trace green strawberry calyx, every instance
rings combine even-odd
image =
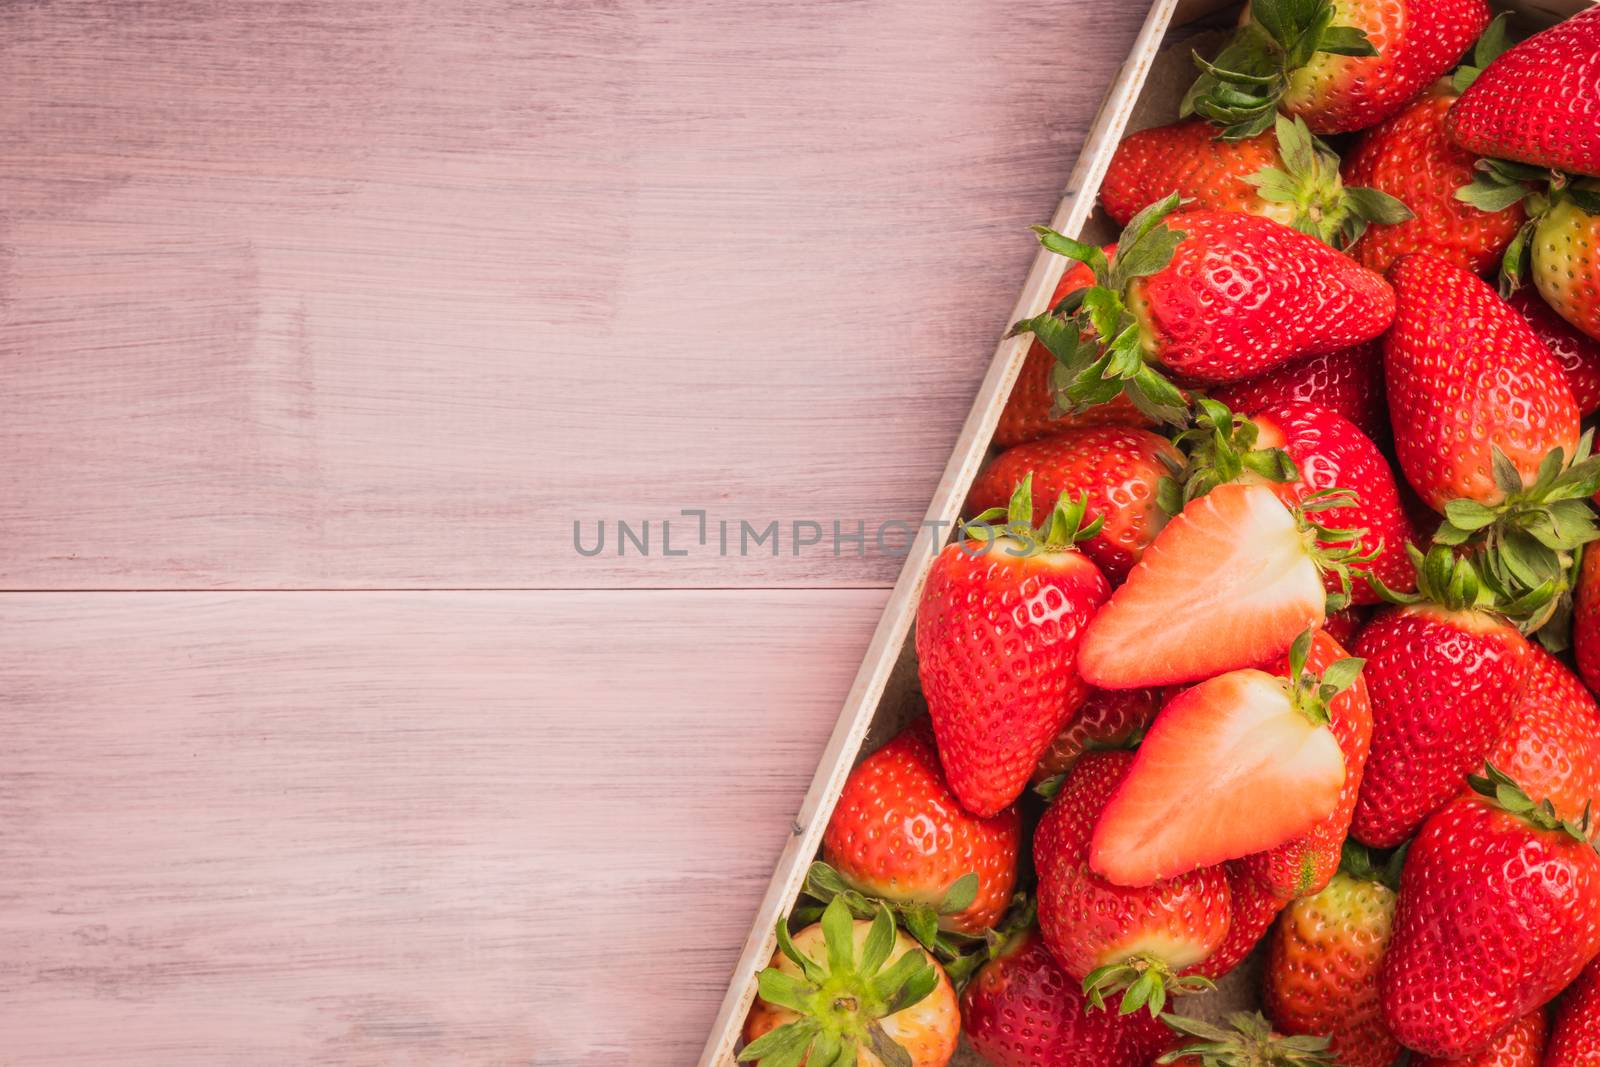
[[[1078,542],[1094,537],[1104,526],[1104,516],[1097,516],[1086,522],[1087,492],[1081,492],[1075,501],[1063,493],[1043,523],[1035,528],[1033,524],[1032,471],[1016,484],[1006,509],[991,508],[960,524],[965,538],[982,546],[973,555],[988,552],[1002,537],[1010,540],[1003,550],[1012,558],[1024,558],[1046,553],[1064,551]]]
[[[1306,665],[1313,639],[1314,629],[1307,629],[1298,636],[1291,646],[1289,654],[1290,676],[1286,687],[1294,709],[1315,725],[1326,726],[1331,720],[1329,705],[1332,700],[1351,686],[1359,676],[1365,661],[1357,657],[1342,658],[1329,665],[1320,677],[1306,670]]]
[[[1380,556],[1384,546],[1382,540],[1374,547],[1363,547],[1362,540],[1370,532],[1367,527],[1345,528],[1330,527],[1316,518],[1321,512],[1359,504],[1359,495],[1353,490],[1335,487],[1307,493],[1294,507],[1293,514],[1305,540],[1307,554],[1323,575],[1333,574],[1340,588],[1327,596],[1326,610],[1330,612],[1341,610],[1351,602],[1352,575],[1370,582],[1376,580],[1363,566]]]
[[[1284,448],[1256,446],[1261,429],[1253,420],[1236,414],[1219,401],[1203,396],[1195,396],[1194,426],[1173,436],[1173,444],[1187,459],[1179,465],[1166,456],[1161,457],[1171,473],[1157,481],[1157,504],[1169,515],[1175,516],[1190,502],[1220,485],[1251,478],[1278,483],[1291,483],[1299,479],[1301,473]]]
[[[1491,21],[1475,44],[1470,61],[1463,61],[1450,77],[1451,90],[1457,94],[1463,93],[1489,65],[1509,48],[1511,43],[1508,34],[1509,13],[1501,12]]]
[[[1143,414],[1163,424],[1182,425],[1188,421],[1188,405],[1183,393],[1146,361],[1144,329],[1127,306],[1128,287],[1138,279],[1165,270],[1186,234],[1167,225],[1166,218],[1179,206],[1179,195],[1174,193],[1136,214],[1121,234],[1115,256],[1109,259],[1102,249],[1041,226],[1033,228],[1044,248],[1090,267],[1097,284],[1068,294],[1048,312],[1014,324],[1011,336],[1029,332],[1057,358],[1051,377],[1055,397],[1054,416],[1078,412],[1110,401],[1123,393]]]
[[[1534,241],[1540,224],[1557,204],[1570,203],[1588,215],[1600,215],[1600,180],[1569,175],[1563,172],[1500,159],[1481,159],[1476,163],[1473,181],[1457,190],[1454,198],[1492,214],[1520,202],[1525,206],[1526,220],[1506,247],[1502,256],[1498,279],[1500,295],[1508,297],[1523,285],[1529,269]]]
[[[1120,1015],[1129,1015],[1145,1009],[1154,1018],[1159,1018],[1169,996],[1194,994],[1213,990],[1215,986],[1211,980],[1197,975],[1179,976],[1161,958],[1149,953],[1139,953],[1124,960],[1097,968],[1089,973],[1083,981],[1083,991],[1094,1008],[1105,1010],[1107,996],[1123,993],[1117,1010]]]
[[[1156,1064],[1171,1064],[1187,1057],[1197,1057],[1205,1067],[1310,1067],[1336,1064],[1330,1049],[1330,1039],[1324,1036],[1301,1036],[1281,1037],[1274,1034],[1268,1021],[1258,1013],[1239,1012],[1228,1015],[1228,1027],[1171,1014],[1163,1015],[1161,1020],[1178,1035],[1189,1040],[1155,1060]]]
[[[880,1021],[920,1002],[937,987],[941,970],[920,950],[906,951],[890,964],[896,942],[895,924],[887,908],[879,908],[857,957],[855,942],[855,920],[843,900],[835,899],[824,911],[820,921],[826,952],[824,959],[814,959],[800,951],[789,934],[787,920],[780,920],[776,929],[779,949],[802,973],[798,976],[770,966],[758,974],[758,995],[767,1004],[788,1010],[800,1016],[751,1042],[738,1055],[739,1062],[759,1062],[764,1067],[837,1067],[858,1062],[862,1052],[871,1052],[885,1065],[912,1067],[911,1055],[883,1029]]]
[[[1343,186],[1338,155],[1310,132],[1303,119],[1277,114],[1275,120],[1275,134],[1283,167],[1265,167],[1242,180],[1256,187],[1258,196],[1266,202],[1292,205],[1294,212],[1291,226],[1336,248],[1345,249],[1359,239],[1370,223],[1398,224],[1416,217],[1400,199],[1373,188]]]
[[[1196,113],[1221,127],[1224,139],[1236,140],[1258,135],[1272,126],[1279,102],[1289,89],[1291,76],[1320,53],[1348,56],[1374,56],[1378,54],[1365,32],[1352,26],[1334,25],[1336,12],[1333,0],[1252,0],[1248,19],[1212,62],[1195,53],[1194,60],[1201,73],[1183,99],[1180,113],[1183,118]]]
[[[1577,820],[1561,818],[1549,797],[1535,802],[1514,779],[1491,763],[1485,763],[1484,775],[1469,775],[1467,781],[1472,791],[1537,830],[1562,833],[1577,841],[1591,845],[1592,809],[1587,803],[1582,814]]]
[[[1342,846],[1339,870],[1349,877],[1360,881],[1376,883],[1398,893],[1401,871],[1410,846],[1410,842],[1381,854],[1349,837]]]

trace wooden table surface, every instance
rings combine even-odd
[[[921,516],[1032,253],[1026,224],[1047,217],[1143,4],[813,0],[541,0],[19,0],[0,4],[0,794],[0,1062],[7,1065],[682,1064],[693,1062],[800,798],[900,562],[872,545],[832,552],[826,530]],[[781,522],[781,550],[718,551],[718,524]],[[654,529],[650,554],[615,550],[616,520]],[[613,541],[594,557],[575,551],[573,522],[590,541],[603,518]],[[793,523],[817,523],[824,543],[793,550]],[[700,545],[681,509],[705,510],[711,536]],[[676,552],[662,552],[660,519],[672,517]]]

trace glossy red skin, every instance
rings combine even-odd
[[[1257,376],[1210,389],[1210,395],[1237,413],[1248,415],[1289,402],[1305,401],[1345,416],[1373,441],[1386,440],[1389,434],[1384,389],[1382,352],[1379,342],[1374,340],[1346,348],[1284,363]]]
[[[1448,116],[1448,130],[1455,143],[1478,155],[1511,160],[1582,174],[1600,175],[1600,96],[1594,89],[1600,82],[1600,10],[1591,8],[1514,46],[1486,68],[1463,94]]]
[[[1373,338],[1386,330],[1393,316],[1394,296],[1384,279],[1312,237],[1271,220],[1251,215],[1205,211],[1187,211],[1168,217],[1167,226],[1186,235],[1165,269],[1129,283],[1128,304],[1144,332],[1147,354],[1189,382],[1218,383],[1248,378],[1292,359],[1345,348]]]
[[[1089,494],[1085,523],[1099,517],[1105,522],[1100,532],[1077,546],[1098,565],[1113,584],[1120,583],[1168,518],[1155,501],[1158,482],[1173,471],[1163,458],[1181,466],[1183,458],[1168,440],[1146,430],[1126,427],[1098,427],[1071,430],[1009,449],[996,458],[977,479],[968,497],[968,513],[976,514],[993,507],[1005,508],[1015,487],[1032,472],[1033,515],[1041,522],[1063,493],[1075,500],[1082,493]]]
[[[1566,666],[1536,644],[1530,643],[1530,670],[1513,706],[1510,722],[1488,757],[1489,762],[1515,779],[1534,800],[1550,799],[1562,817],[1579,819],[1588,804],[1600,811],[1600,709],[1584,686]]]
[[[1408,480],[1425,503],[1440,513],[1448,501],[1462,496],[1492,506],[1504,498],[1492,478],[1491,445],[1499,445],[1530,485],[1545,455],[1556,446],[1573,456],[1579,436],[1579,413],[1561,366],[1520,315],[1476,275],[1429,255],[1401,255],[1390,270],[1399,308],[1384,346],[1388,399],[1397,457]]]
[[[1339,1063],[1349,1067],[1390,1067],[1401,1048],[1383,1026],[1379,1002],[1378,975],[1394,912],[1395,894],[1385,886],[1340,875],[1319,894],[1291,902],[1280,916],[1269,942],[1262,991],[1263,1009],[1276,1027],[1286,1033],[1328,1036]]]
[[[1477,1055],[1461,1059],[1444,1059],[1424,1056],[1413,1059],[1413,1067],[1541,1067],[1548,1029],[1545,1013],[1542,1008],[1529,1013],[1496,1038],[1488,1049]]]
[[[1035,782],[1067,772],[1084,752],[1096,747],[1107,748],[1122,747],[1137,733],[1147,728],[1165,702],[1165,689],[1108,690],[1092,688],[1083,704],[1042,755],[1034,775]]]
[[[1600,691],[1600,551],[1586,551],[1581,565],[1575,599],[1572,637],[1576,662],[1581,677],[1591,691]]]
[[[971,907],[940,919],[941,927],[976,935],[996,925],[1006,910],[1015,885],[1021,831],[1019,813],[1012,806],[989,819],[978,819],[964,810],[946,785],[928,719],[919,718],[851,771],[825,831],[821,857],[861,892],[893,901],[936,905],[953,882],[971,871],[979,876],[979,889]]]
[[[1312,131],[1323,135],[1361,130],[1392,116],[1452,67],[1488,25],[1491,13],[1485,0],[1335,0],[1335,23],[1365,30],[1378,55],[1367,57],[1347,57],[1321,53],[1293,76],[1281,106],[1286,113],[1303,116]]]
[[[1281,901],[1319,893],[1338,870],[1343,842],[1347,836],[1369,757],[1373,727],[1371,702],[1365,681],[1359,676],[1353,684],[1329,703],[1329,724],[1345,758],[1346,775],[1337,810],[1307,832],[1271,850],[1245,857],[1237,863],[1258,885]],[[1315,634],[1305,669],[1320,676],[1334,663],[1351,655],[1323,630]],[[1290,673],[1287,654],[1263,669],[1287,678]]]
[[[995,815],[1012,803],[1026,786],[1040,756],[1087,694],[1076,668],[1077,648],[1083,629],[1110,592],[1109,583],[1089,559],[1074,548],[1015,559],[1002,546],[971,540],[950,545],[933,561],[918,608],[915,633],[919,675],[949,786],[964,808],[981,818]]]
[[[1298,482],[1272,484],[1273,490],[1290,509],[1311,493],[1340,487],[1358,493],[1358,503],[1317,513],[1317,522],[1330,528],[1368,530],[1359,542],[1363,551],[1379,550],[1379,555],[1366,566],[1394,591],[1409,592],[1416,588],[1415,571],[1405,550],[1416,539],[1413,527],[1402,504],[1394,474],[1377,446],[1343,415],[1303,402],[1265,408],[1250,417],[1262,428],[1257,444],[1283,447],[1301,473]],[[1350,584],[1353,604],[1376,604],[1381,599],[1364,580],[1356,579]],[[1331,573],[1323,575],[1330,593],[1340,589],[1339,580]],[[1323,542],[1325,547],[1348,547],[1349,542]]]
[[[1577,980],[1567,989],[1556,1005],[1543,1067],[1600,1067],[1600,959],[1586,967]]]
[[[1267,167],[1284,168],[1275,134],[1271,131],[1238,141],[1218,139],[1216,127],[1200,118],[1137,131],[1122,140],[1113,156],[1100,189],[1100,199],[1108,214],[1120,225],[1126,225],[1137,212],[1176,191],[1195,208],[1264,215],[1288,222],[1293,218],[1293,206],[1262,201],[1255,186],[1243,180]]]
[[[1017,380],[1002,412],[993,439],[995,446],[1004,449],[1069,429],[1094,426],[1148,427],[1155,424],[1122,395],[1109,402],[1072,415],[1052,416],[1055,399],[1053,372],[1058,362],[1044,345],[1035,340],[1030,346]],[[1052,306],[1073,291],[1094,284],[1093,272],[1083,264],[1071,263],[1067,267],[1052,296]],[[1115,252],[1115,245],[1103,249],[1109,257]]]
[[[1360,607],[1348,607],[1337,612],[1329,614],[1323,625],[1323,631],[1341,645],[1347,648],[1352,644],[1360,630],[1366,623],[1371,613],[1371,609]]]
[[[1600,949],[1600,856],[1590,844],[1557,831],[1541,831],[1474,796],[1463,796],[1429,817],[1410,849],[1403,869],[1394,932],[1380,971],[1380,1000],[1386,1025],[1401,1043],[1427,1056],[1458,1058],[1478,1054],[1518,1018],[1544,1005],[1572,981]]]
[[[1230,924],[1231,894],[1223,867],[1204,868],[1176,878],[1137,888],[1115,886],[1089,869],[1089,839],[1105,805],[1126,774],[1134,755],[1126,751],[1087,752],[1078,760],[1039,825],[1034,842],[1034,857],[1038,880],[1038,911],[1040,930],[1053,955],[1072,978],[1081,982],[1095,968],[1124,958],[1115,948],[1135,937],[1148,936],[1181,945],[1189,959],[1166,958],[1162,961],[1180,969],[1210,956],[1224,941]]]
[[[1227,935],[1221,945],[1204,960],[1181,972],[1186,976],[1199,976],[1216,980],[1230,973],[1244,961],[1270,930],[1286,902],[1258,882],[1239,861],[1223,864],[1230,893],[1230,921]]]
[[[1600,409],[1600,342],[1576,329],[1552,309],[1532,286],[1524,286],[1511,296],[1508,302],[1523,315],[1536,335],[1545,343],[1562,367],[1581,415],[1585,417]]]
[[[1035,931],[1031,931],[977,971],[961,996],[963,1031],[974,1050],[992,1067],[1075,1067],[1091,1063],[1101,1067],[1144,1067],[1169,1041],[1172,1031],[1143,1011],[1125,1016],[1112,1009],[1093,1009],[1081,991],[1081,984],[1063,971]]]
[[[1398,198],[1413,211],[1415,218],[1394,225],[1373,224],[1348,252],[1374,271],[1385,272],[1399,254],[1426,252],[1478,274],[1493,269],[1527,216],[1521,202],[1489,214],[1456,198],[1456,191],[1473,182],[1477,157],[1452,143],[1445,132],[1445,116],[1456,97],[1447,82],[1442,82],[1391,119],[1363,133],[1345,157],[1340,171],[1347,186],[1374,188]]]
[[[1477,771],[1512,717],[1516,696],[1530,669],[1531,647],[1513,626],[1477,612],[1454,613],[1433,605],[1382,608],[1359,636],[1353,652],[1366,661],[1362,674],[1370,693],[1374,723],[1372,745],[1351,826],[1352,837],[1370,846],[1386,848],[1400,844],[1432,813],[1461,791],[1467,774]]]

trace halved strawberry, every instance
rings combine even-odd
[[[1091,841],[1091,864],[1096,872],[1118,885],[1144,886],[1203,867],[1271,849],[1311,829],[1338,808],[1346,773],[1344,755],[1329,725],[1328,701],[1356,680],[1361,661],[1343,660],[1330,667],[1321,681],[1303,670],[1313,637],[1308,630],[1293,645],[1289,680],[1255,669],[1237,670],[1206,680],[1178,695],[1162,709],[1136,754],[1133,766],[1107,805]]]
[[[1090,622],[1079,649],[1078,670],[1090,685],[1116,689],[1187,683],[1264,662],[1287,651],[1297,635],[1324,622],[1328,599],[1322,581],[1316,529],[1286,508],[1269,486],[1234,483],[1220,486],[1190,503],[1162,530],[1120,588]],[[1302,509],[1337,506],[1349,497],[1327,496],[1302,504]],[[1326,566],[1344,565],[1333,559]]]

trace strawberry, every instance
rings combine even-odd
[[[1102,690],[1093,689],[1082,706],[1041,757],[1033,779],[1038,782],[1066,773],[1084,752],[1097,749],[1127,748],[1144,733],[1163,703],[1163,691],[1157,689]]]
[[[1071,977],[1082,982],[1097,1005],[1110,992],[1125,988],[1121,1009],[1129,1013],[1142,1006],[1157,1016],[1169,992],[1187,992],[1210,986],[1204,978],[1175,976],[1178,972],[1209,957],[1225,941],[1230,922],[1231,895],[1225,874],[1220,867],[1207,868],[1150,886],[1131,888],[1114,885],[1094,872],[1089,865],[1090,840],[1104,807],[1132,765],[1133,754],[1125,751],[1087,752],[1077,761],[1041,821],[1034,839],[1034,859],[1038,877],[1038,913],[1041,932],[1052,953]]]
[[[1362,607],[1348,607],[1338,611],[1329,613],[1324,623],[1322,632],[1342,646],[1349,646],[1370,617],[1371,609]]]
[[[1182,458],[1167,440],[1145,430],[1125,427],[1098,427],[1071,430],[1005,451],[979,476],[968,497],[969,508],[978,511],[1004,506],[1023,477],[1032,474],[1035,493],[1044,500],[1088,494],[1087,520],[1102,519],[1103,526],[1078,546],[1114,584],[1121,581],[1168,518],[1155,501],[1158,484]]]
[[[1372,226],[1349,251],[1358,261],[1372,269],[1385,272],[1399,254],[1426,253],[1480,275],[1495,265],[1527,217],[1519,196],[1507,205],[1480,196],[1468,201],[1457,194],[1473,186],[1478,158],[1451,142],[1445,131],[1445,117],[1458,94],[1450,82],[1442,81],[1395,116],[1363,133],[1345,158],[1341,172],[1346,183],[1369,186],[1403,200],[1414,216],[1409,220]]]
[[[759,974],[759,994],[746,1019],[740,1062],[757,1062],[772,1067],[797,1067],[802,1063],[856,1062],[866,1067],[900,1064],[912,1067],[944,1067],[955,1053],[961,1020],[955,992],[943,970],[907,935],[896,930],[886,907],[871,921],[854,920],[841,899],[830,904],[820,920],[789,936],[785,922],[778,923],[778,949],[770,966]]]
[[[1326,1038],[1314,1036],[1285,1037],[1272,1030],[1267,1020],[1259,1014],[1237,1012],[1229,1015],[1227,1027],[1200,1020],[1171,1015],[1164,1016],[1164,1020],[1179,1036],[1171,1049],[1156,1060],[1155,1064],[1181,1067],[1211,1067],[1222,1064],[1258,1067],[1316,1067],[1334,1064]]]
[[[1316,893],[1325,887],[1339,867],[1342,845],[1348,833],[1370,749],[1373,722],[1371,705],[1365,681],[1358,674],[1348,687],[1327,701],[1330,726],[1343,754],[1346,773],[1336,810],[1304,833],[1272,849],[1245,857],[1237,863],[1257,883],[1281,901]],[[1306,670],[1325,675],[1337,663],[1350,655],[1326,630],[1315,633],[1306,658]],[[1293,676],[1293,665],[1287,657],[1264,669],[1287,679]]]
[[[1346,188],[1341,180],[1338,155],[1314,138],[1302,120],[1278,116],[1275,131],[1233,141],[1218,138],[1216,129],[1204,120],[1192,120],[1140,131],[1122,140],[1110,162],[1099,195],[1111,219],[1124,226],[1139,212],[1175,190],[1190,207],[1265,216],[1341,248],[1356,240],[1371,222],[1399,223],[1412,216],[1405,203],[1372,189]]]
[[[1384,280],[1312,237],[1263,217],[1208,211],[1188,211],[1172,216],[1179,198],[1174,194],[1140,212],[1123,232],[1117,257],[1109,262],[1101,250],[1041,227],[1036,229],[1045,248],[1092,266],[1097,285],[1071,294],[1051,312],[1016,324],[1015,332],[1030,331],[1058,357],[1065,402],[1079,408],[1105,403],[1122,391],[1147,415],[1177,424],[1186,416],[1183,396],[1150,364],[1157,363],[1186,382],[1216,383],[1246,378],[1291,359],[1341,349],[1379,335],[1392,320],[1393,296]]]
[[[1581,333],[1552,310],[1533,288],[1519,288],[1507,301],[1523,315],[1536,335],[1543,341],[1563,368],[1581,416],[1586,417],[1600,409],[1600,342]]]
[[[1270,487],[1230,482],[1187,504],[1164,528],[1118,590],[1090,623],[1079,651],[1078,668],[1086,682],[1106,689],[1188,683],[1261,662],[1285,653],[1299,633],[1322,624],[1328,602],[1319,570],[1345,566],[1316,547],[1317,529],[1284,506]],[[1328,494],[1301,505],[1302,512],[1346,503],[1349,497]],[[1204,610],[1182,609],[1192,599]]]
[[[1169,488],[1163,485],[1162,506],[1175,514],[1183,504],[1223,480],[1264,481],[1291,510],[1318,493],[1342,488],[1353,494],[1340,506],[1328,509],[1318,518],[1321,525],[1363,531],[1358,537],[1319,538],[1319,544],[1331,555],[1361,556],[1364,569],[1376,575],[1387,588],[1408,591],[1414,587],[1414,573],[1406,552],[1415,535],[1389,464],[1375,444],[1343,416],[1311,404],[1292,402],[1267,407],[1246,418],[1236,417],[1216,400],[1199,398],[1195,428],[1177,437],[1177,444],[1189,454],[1188,463]],[[1380,599],[1375,589],[1362,580],[1351,584],[1350,593],[1356,603],[1376,603]],[[1331,570],[1323,576],[1329,593],[1343,593],[1344,573]]]
[[[1538,1009],[1527,1014],[1498,1036],[1489,1047],[1477,1055],[1461,1059],[1448,1059],[1424,1056],[1412,1060],[1414,1067],[1540,1067],[1544,1054],[1547,1031],[1547,1021],[1543,1009]]]
[[[1327,1035],[1341,1063],[1349,1067],[1388,1067],[1401,1050],[1381,1021],[1378,988],[1379,966],[1391,932],[1397,894],[1373,868],[1363,849],[1351,845],[1345,865],[1319,893],[1293,901],[1284,909],[1269,944],[1263,991],[1263,1006],[1275,1025],[1285,1033]]]
[[[1579,977],[1565,992],[1557,1004],[1551,1029],[1543,1067],[1600,1067],[1600,959],[1586,967]]]
[[[1304,401],[1345,416],[1373,441],[1388,438],[1388,414],[1384,397],[1382,351],[1378,341],[1370,341],[1345,349],[1288,362],[1250,379],[1229,383],[1210,390],[1210,396],[1237,412],[1248,415],[1289,402]]]
[[[1230,919],[1227,937],[1207,958],[1181,972],[1182,977],[1197,976],[1213,980],[1219,979],[1230,973],[1246,959],[1270,929],[1286,902],[1260,884],[1238,861],[1223,864],[1230,892]]]
[[[1508,458],[1524,486],[1533,482],[1546,455],[1558,447],[1573,457],[1579,439],[1578,410],[1560,365],[1519,314],[1474,274],[1432,256],[1415,254],[1398,257],[1389,273],[1397,294],[1398,312],[1384,345],[1388,399],[1397,457],[1410,483],[1431,507],[1442,512],[1449,501],[1461,497],[1492,507],[1508,496],[1493,472],[1492,453],[1496,448]]]
[[[999,814],[1024,790],[1039,758],[1087,694],[1075,664],[1082,628],[1110,592],[1106,578],[1073,544],[1098,532],[1100,520],[1082,526],[1085,497],[1070,505],[1062,499],[1041,529],[1032,528],[1031,478],[1024,478],[1013,498],[1005,526],[984,528],[988,536],[975,538],[978,526],[1000,517],[987,512],[967,528],[968,537],[945,548],[931,566],[917,610],[915,640],[919,675],[949,786],[963,807],[981,818]]]
[[[1208,679],[1180,693],[1163,708],[1138,749],[1131,768],[1108,803],[1091,839],[1090,863],[1095,872],[1117,885],[1141,886],[1276,847],[1303,834],[1336,812],[1347,773],[1339,743],[1329,725],[1328,701],[1351,685],[1361,668],[1358,660],[1333,663],[1321,679],[1305,670],[1313,636],[1309,630],[1294,641],[1287,680],[1257,669],[1236,670]]]
[[[1470,779],[1472,790],[1429,817],[1409,849],[1403,870],[1393,936],[1380,972],[1380,1000],[1385,1023],[1402,1044],[1427,1056],[1458,1058],[1478,1054],[1515,1021],[1548,1002],[1600,951],[1600,856],[1588,839],[1589,826],[1561,820],[1547,802],[1536,803],[1510,779],[1491,767],[1489,776]]]
[[[928,719],[919,718],[855,768],[847,779],[823,836],[822,858],[851,889],[895,904],[939,913],[938,926],[963,934],[978,935],[997,925],[1007,907],[1016,881],[1021,821],[1014,807],[983,820],[964,811],[946,785]],[[970,890],[970,902],[953,911],[948,895],[958,891],[965,898]]]
[[[1488,757],[1488,761],[1516,779],[1534,796],[1549,798],[1562,817],[1578,819],[1588,806],[1600,807],[1600,708],[1582,684],[1562,662],[1535,645],[1530,650],[1530,668],[1526,681],[1513,702],[1510,722]]]
[[[1031,930],[1003,947],[995,958],[980,968],[962,993],[961,1003],[965,1034],[973,1049],[992,1067],[1075,1067],[1089,1062],[1101,1067],[1146,1067],[1151,1056],[1165,1046],[1171,1032],[1145,1012],[1126,1015],[1091,1007],[1077,982],[1064,972],[1036,932]]]
[[[1484,0],[1253,0],[1238,32],[1211,64],[1196,59],[1203,73],[1183,100],[1183,114],[1196,113],[1224,126],[1223,135],[1232,138],[1257,134],[1270,124],[1276,108],[1304,118],[1311,130],[1321,134],[1348,132],[1371,126],[1393,115],[1449,69],[1488,25],[1490,11]]]
[[[1569,323],[1590,338],[1600,340],[1600,180],[1584,180],[1556,196],[1534,226],[1530,255],[1534,284],[1549,306]],[[1596,127],[1595,138],[1600,144],[1600,127]]]
[[[1359,635],[1353,651],[1366,662],[1363,671],[1371,701],[1374,726],[1371,747],[1352,823],[1352,836],[1374,847],[1393,847],[1412,834],[1425,818],[1459,792],[1466,775],[1481,766],[1512,717],[1515,698],[1529,671],[1532,652],[1527,640],[1503,617],[1478,607],[1480,583],[1471,560],[1453,560],[1449,548],[1435,547],[1418,565],[1421,596],[1413,603],[1381,609]]]
[[[1590,551],[1585,554],[1580,569],[1576,594],[1572,633],[1575,655],[1580,675],[1591,690],[1600,691],[1600,552]]]
[[[1462,94],[1447,116],[1447,130],[1456,143],[1474,154],[1583,174],[1600,174],[1600,96],[1594,89],[1600,82],[1600,10],[1590,9],[1519,43],[1489,65]]]

